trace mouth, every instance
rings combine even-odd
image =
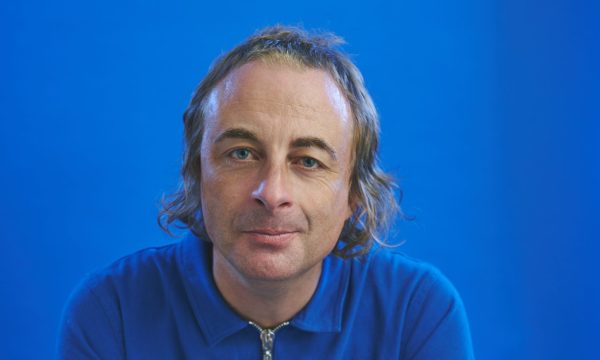
[[[278,229],[260,228],[258,229],[253,229],[245,231],[243,231],[244,233],[257,234],[269,236],[276,236],[294,233],[296,233],[299,231],[292,230]]]
[[[255,245],[277,248],[285,247],[299,232],[294,230],[266,229],[251,229],[253,230],[242,231]]]

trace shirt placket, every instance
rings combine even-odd
[[[262,346],[262,360],[273,360],[273,349],[276,331],[289,324],[289,322],[285,322],[279,325],[273,329],[264,329],[255,323],[250,320],[249,324],[256,328],[260,334],[260,338]]]

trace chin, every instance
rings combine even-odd
[[[246,259],[246,261],[237,268],[246,278],[254,280],[271,281],[283,281],[295,278],[304,271],[301,270],[287,259],[272,259],[274,258],[267,259],[263,256],[256,259]]]

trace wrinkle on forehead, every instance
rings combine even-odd
[[[288,114],[312,112],[316,115],[325,112],[337,114],[345,122],[350,121],[350,108],[347,100],[335,81],[331,77],[327,71],[303,66],[290,66],[290,64],[277,61],[273,62],[265,62],[261,61],[247,63],[234,70],[223,79],[210,93],[207,97],[204,110],[207,117],[216,115],[220,105],[233,109],[239,105],[256,107],[255,111],[260,112],[261,104],[268,105],[280,105],[282,113]],[[253,74],[243,73],[247,70],[246,66],[265,66],[272,69],[274,74],[282,68],[298,72],[314,70],[322,72],[325,76],[318,80],[324,84],[324,94],[328,100],[325,107],[322,98],[313,93],[299,93],[291,99],[282,94],[282,99],[261,97],[260,92],[256,93],[256,89],[246,85],[250,81],[247,77]],[[278,86],[275,80],[271,86]],[[264,72],[264,68],[257,70]]]
[[[324,109],[313,106],[309,104],[283,102],[277,100],[273,100],[257,97],[258,98],[246,97],[243,101],[235,100],[230,100],[226,102],[224,107],[226,111],[260,113],[271,116],[275,114],[279,116],[305,118],[314,118],[314,119],[331,116],[332,114],[337,114],[338,110],[330,109]],[[277,111],[273,112],[275,108]]]

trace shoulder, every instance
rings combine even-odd
[[[368,269],[366,274],[371,282],[392,291],[400,292],[405,295],[410,294],[423,296],[430,291],[433,291],[446,294],[449,296],[458,296],[456,290],[451,283],[438,268],[429,263],[409,256],[404,253],[394,249],[380,248],[376,248],[369,253],[366,259],[361,260]]]
[[[85,275],[72,293],[69,302],[70,307],[84,304],[88,305],[93,304],[107,308],[115,297],[124,298],[123,293],[139,292],[143,291],[147,293],[155,287],[174,275],[177,271],[177,242],[163,246],[146,248],[122,257],[106,266],[96,269]]]
[[[150,299],[154,302],[164,297],[164,286],[171,286],[167,280],[176,278],[176,258],[177,244],[171,244],[166,246],[147,248],[123,257],[106,266],[88,273],[72,292],[63,311],[58,346],[59,358],[120,358],[123,347],[123,314],[131,309],[139,308],[144,299]]]
[[[112,319],[122,320],[121,316],[126,313],[129,318],[143,318],[144,311],[159,309],[174,295],[181,295],[185,294],[183,280],[181,274],[181,242],[163,246],[146,248],[125,256],[111,263],[88,274],[74,291],[73,299],[81,298],[89,303],[95,302],[102,306],[102,310]]]
[[[408,321],[425,308],[430,312],[434,309],[442,311],[451,307],[462,306],[459,293],[447,277],[435,266],[427,262],[409,256],[394,249],[378,248],[369,254],[368,281],[376,287],[378,292],[382,292],[388,299],[395,299],[396,303],[404,303]]]
[[[387,313],[398,319],[402,319],[402,347],[408,358],[423,359],[437,358],[436,355],[444,354],[446,359],[469,359],[473,358],[469,326],[463,303],[457,290],[438,268],[428,263],[411,257],[400,252],[387,249],[377,249],[369,255],[368,262],[369,266],[367,283],[371,283],[370,291],[376,293],[383,302]]]
[[[101,268],[95,271],[96,276],[130,276],[140,275],[146,272],[155,270],[173,265],[176,259],[179,243],[172,243],[165,245],[145,248],[124,256]]]
[[[174,243],[168,245],[146,248],[122,257],[106,266],[93,271],[86,276],[80,285],[79,290],[95,292],[100,294],[110,290],[115,291],[130,291],[143,288],[147,289],[163,277],[172,275],[177,272],[177,259],[178,243]]]

